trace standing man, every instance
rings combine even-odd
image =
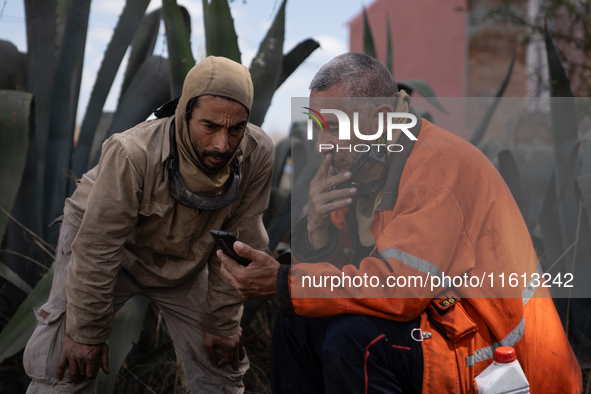
[[[24,367],[32,381],[27,393],[92,392],[99,366],[108,374],[108,347],[105,342],[111,333],[113,316],[131,296],[143,295],[155,302],[162,312],[182,364],[188,393],[242,393],[242,378],[249,365],[242,344],[240,323],[243,298],[222,276],[209,229],[230,230],[240,239],[258,249],[263,249],[269,240],[262,223],[262,215],[268,204],[274,151],[272,142],[262,130],[248,122],[253,96],[253,87],[249,71],[245,67],[226,58],[208,57],[189,72],[174,116],[145,122],[123,133],[114,135],[104,143],[100,163],[82,177],[73,196],[66,200],[57,251],[55,274],[49,301],[36,312],[39,323],[25,350]],[[216,360],[215,347],[223,348],[224,356]]]
[[[296,224],[292,234],[292,252],[296,265],[280,266],[275,260],[238,241],[234,247],[238,254],[254,261],[246,268],[219,252],[223,273],[245,297],[278,296],[281,309],[273,336],[272,382],[274,393],[476,393],[475,377],[491,364],[496,347],[512,346],[529,381],[531,393],[582,393],[581,373],[547,289],[540,286],[541,269],[528,232],[513,197],[492,163],[470,143],[417,116],[410,106],[408,95],[398,89],[388,70],[376,60],[358,52],[341,55],[322,67],[311,82],[310,109],[324,116],[326,129],[317,128],[318,150],[326,156],[311,184],[308,216]],[[481,277],[492,272],[496,275],[514,273],[523,274],[529,282],[509,289],[486,282],[481,290],[435,279]],[[393,133],[385,145],[396,145],[387,155],[376,150],[384,140],[374,130],[386,130],[392,118],[382,115],[394,112],[398,118],[413,114],[417,125],[410,123],[404,135]],[[348,141],[341,140],[335,109],[358,119],[358,131],[352,123]]]

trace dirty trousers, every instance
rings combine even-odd
[[[205,300],[207,289],[207,269],[203,269],[192,278],[173,288],[152,287],[148,288],[140,288],[131,276],[124,270],[120,270],[115,290],[113,305],[116,313],[132,296],[142,295],[155,302],[161,310],[174,343],[177,355],[182,364],[186,383],[187,393],[242,393],[244,389],[242,379],[250,364],[247,357],[242,361],[238,372],[234,371],[229,363],[219,369],[211,364],[206,355],[204,344],[204,330],[202,325],[203,305],[199,303],[189,302],[188,294],[192,300]],[[66,328],[66,298],[65,285],[68,265],[71,252],[70,246],[78,230],[64,220],[61,226],[60,235],[56,252],[55,272],[51,292],[47,303],[35,311],[39,322],[25,349],[23,360],[25,371],[33,379],[26,393],[42,394],[57,393],[94,393],[94,380],[86,378],[80,383],[73,383],[67,370],[62,381],[57,382],[56,376]]]

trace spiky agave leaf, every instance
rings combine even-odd
[[[320,47],[320,44],[316,41],[312,39],[306,39],[298,44],[288,53],[284,55],[281,65],[281,72],[277,86],[278,89],[292,73],[310,56],[313,51]]]
[[[0,262],[0,277],[1,277],[15,286],[20,290],[26,294],[29,294],[32,290],[30,286],[23,280],[13,271],[7,266]]]
[[[23,349],[35,329],[37,325],[37,319],[33,311],[33,307],[39,307],[47,301],[53,280],[54,267],[52,266],[45,276],[41,279],[18,308],[7,324],[0,333],[0,363]]]
[[[30,132],[33,125],[32,113],[33,95],[27,92],[0,90],[0,127],[0,166],[3,170],[0,174],[0,204],[7,212],[11,211],[20,186],[22,177],[25,167]],[[0,213],[0,242],[3,238],[5,229],[9,219],[5,214]]]
[[[504,94],[506,88],[510,79],[516,58],[516,50],[515,50],[512,57],[508,70],[501,85],[498,90],[493,101],[487,110],[478,127],[474,132],[472,137],[470,141],[472,144],[477,145],[481,142],[487,129],[491,119],[496,109],[501,98]]]
[[[260,126],[263,121],[278,83],[281,72],[281,67],[283,59],[283,49],[285,30],[285,14],[286,0],[283,0],[274,20],[264,39],[261,43],[257,54],[253,60],[250,67],[250,71],[254,88],[254,98],[249,121],[256,125]]]
[[[43,206],[44,218],[43,224],[47,225],[55,218],[61,215],[64,201],[66,197],[69,180],[67,176],[70,168],[70,160],[73,147],[73,140],[78,100],[79,96],[90,7],[90,0],[80,0],[72,2],[65,28],[64,37],[65,44],[62,46],[56,71],[52,97],[44,181],[45,199]]]
[[[150,56],[142,65],[134,77],[129,87],[123,97],[106,133],[105,138],[109,138],[112,134],[122,132],[146,120],[148,116],[170,98],[169,71],[168,60],[158,56]],[[98,154],[93,165],[97,164],[100,157]]]
[[[170,89],[171,97],[181,96],[183,83],[186,75],[195,64],[195,60],[191,51],[190,38],[184,20],[183,15],[178,5],[176,0],[163,0],[162,15],[165,24],[169,57],[170,83]]]
[[[553,172],[554,166],[552,148],[547,146],[537,146],[529,149],[528,156],[529,158],[520,169],[521,179],[521,185],[525,204],[522,212],[530,233],[532,233],[539,222],[540,215],[544,201],[544,197]]]
[[[377,53],[376,53],[374,41],[369,22],[366,8],[363,5],[363,14],[364,46],[364,53],[372,57],[377,59]]]
[[[51,95],[53,87],[55,66],[54,61],[54,54],[56,30],[56,2],[43,0],[24,0],[25,10],[28,58],[28,90],[35,95],[35,129],[37,152],[37,167],[38,171],[37,178],[38,200],[37,204],[41,209],[41,201],[44,201],[45,192],[43,186],[44,175],[51,104]]]
[[[141,22],[150,0],[128,0],[120,17],[104,56],[87,107],[76,148],[73,153],[72,164],[72,172],[79,179],[87,169],[89,156],[95,132],[106,100],[118,70],[125,54]],[[72,179],[69,186],[72,191],[76,187]]]
[[[448,113],[437,98],[435,93],[431,86],[425,80],[413,79],[406,79],[398,83],[399,89],[403,89],[410,95],[414,91],[415,91],[423,96],[432,104],[444,113]]]
[[[238,38],[235,30],[234,23],[227,0],[202,0],[205,30],[206,46],[206,52],[208,56],[224,56],[241,64],[241,54],[238,43]]]
[[[387,49],[386,62],[386,66],[391,73],[391,74],[394,78],[394,56],[392,38],[391,33],[389,13],[386,14],[387,37]]]

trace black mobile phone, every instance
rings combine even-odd
[[[243,266],[248,266],[252,261],[238,255],[235,251],[233,247],[234,244],[237,240],[233,233],[219,230],[211,229],[210,233],[215,240],[217,245],[225,254],[233,259]]]

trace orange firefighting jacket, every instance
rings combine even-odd
[[[391,157],[385,189],[370,229],[376,243],[374,251],[357,265],[351,264],[355,239],[349,231],[345,217],[346,209],[332,213],[329,244],[319,256],[305,260],[295,250],[305,237],[292,232],[292,246],[295,264],[280,269],[277,287],[283,313],[288,316],[325,317],[344,314],[363,314],[401,322],[419,319],[424,362],[423,393],[476,393],[475,377],[492,363],[495,347],[512,346],[529,381],[531,393],[582,393],[582,376],[576,359],[566,337],[549,292],[534,280],[542,271],[520,211],[502,178],[491,162],[470,143],[422,119],[412,131],[419,138],[413,145],[410,140],[403,143],[406,149],[399,156]],[[469,286],[459,286],[460,282],[430,290],[431,277],[458,276],[478,277]],[[362,277],[377,277],[381,286],[375,281],[358,286],[348,284],[331,289],[331,277]],[[406,287],[384,285],[391,276],[424,280],[426,287],[408,282]],[[508,283],[511,273],[518,279]]]

